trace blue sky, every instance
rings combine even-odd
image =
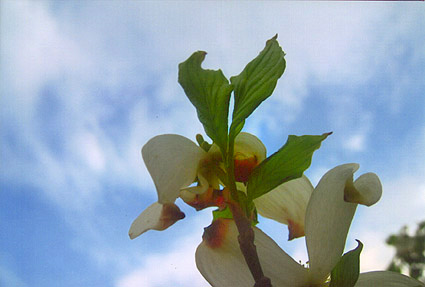
[[[354,246],[356,237],[365,244],[361,262],[363,270],[384,269],[394,253],[383,241],[406,224],[413,224],[424,219],[425,199],[425,95],[425,39],[423,35],[425,9],[421,3],[230,2],[211,2],[1,1],[0,108],[1,165],[0,184],[0,286],[208,286],[194,267],[194,250],[201,240],[203,228],[211,222],[211,210],[196,213],[181,202],[177,203],[188,216],[164,232],[151,231],[131,242],[127,234],[131,221],[156,198],[154,186],[140,156],[140,149],[152,136],[165,133],[177,133],[192,139],[203,131],[195,112],[177,82],[177,65],[198,49],[209,52],[203,67],[222,70],[227,77],[239,74],[243,68],[264,46],[266,40],[278,33],[281,46],[287,54],[287,68],[274,93],[247,121],[245,131],[254,133],[264,142],[270,155],[284,143],[288,134],[320,134],[330,131],[334,132],[316,153],[307,174],[315,185],[328,169],[345,162],[358,162],[361,167],[357,174],[372,171],[380,176],[384,188],[383,199],[372,208],[359,207],[347,241],[347,248]],[[259,225],[297,260],[306,260],[304,239],[287,242],[287,228],[264,219]]]

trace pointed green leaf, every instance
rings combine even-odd
[[[206,134],[219,146],[223,153],[227,151],[228,124],[228,116],[230,95],[233,89],[229,82],[223,74],[221,70],[204,70],[201,66],[207,52],[199,51],[194,53],[184,62],[179,65],[179,72],[178,81],[183,88],[187,96],[196,109],[199,120],[203,124]]]
[[[344,254],[340,260],[334,268],[331,273],[331,278],[330,287],[350,287],[354,286],[357,281],[359,277],[360,267],[360,254],[364,245],[357,239],[358,245],[355,249]]]
[[[303,172],[310,166],[314,151],[320,147],[322,141],[328,137],[331,133],[324,133],[326,134],[315,136],[310,135],[298,136],[290,135],[285,145],[275,153],[270,156],[254,169],[248,181],[247,188],[247,194],[249,199],[252,200],[270,191],[285,182],[302,176]]]
[[[244,125],[244,120],[267,98],[271,95],[279,79],[285,70],[286,64],[284,57],[285,55],[276,39],[278,35],[267,41],[265,47],[256,58],[249,63],[239,75],[231,78],[231,82],[234,87],[235,102],[234,105],[233,117],[230,131],[231,137],[236,137]]]

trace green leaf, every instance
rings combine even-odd
[[[285,145],[275,153],[262,162],[261,164],[254,169],[248,181],[247,188],[247,194],[249,199],[252,200],[267,193],[281,184],[290,180],[301,177],[303,173],[310,165],[314,151],[320,147],[322,141],[328,137],[331,133],[324,133],[326,134],[316,136],[310,135],[298,136],[290,135]]]
[[[355,249],[344,254],[340,260],[334,268],[331,273],[331,278],[330,287],[350,287],[354,286],[358,279],[360,270],[360,254],[364,245],[357,239],[358,245]]]
[[[230,130],[231,137],[235,137],[241,130],[244,124],[244,120],[267,98],[271,95],[279,79],[285,70],[286,63],[284,58],[285,54],[282,50],[277,41],[277,35],[268,41],[265,47],[255,59],[250,62],[238,76],[231,77],[230,81],[234,87],[234,93],[235,99],[232,123]]]
[[[178,81],[183,88],[187,96],[196,109],[199,120],[203,125],[206,133],[220,148],[224,154],[226,153],[228,136],[228,118],[230,95],[233,89],[229,82],[223,74],[221,70],[204,70],[201,66],[207,52],[199,51],[194,53],[184,62],[179,65],[179,72]]]
[[[226,207],[226,208],[222,210],[218,209],[214,210],[213,213],[213,221],[214,221],[219,218],[229,219],[233,219],[233,216],[231,211],[229,207]]]

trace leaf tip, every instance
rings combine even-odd
[[[266,41],[266,45],[267,45],[272,42],[275,41],[277,42],[278,34],[276,33],[272,38]]]
[[[194,53],[193,56],[197,58],[196,59],[198,63],[202,63],[204,61],[205,57],[207,54],[207,52],[203,51],[198,51]]]
[[[360,240],[356,239],[355,240],[357,241],[358,245],[356,249],[359,248],[361,253],[362,250],[364,245],[363,244]]]

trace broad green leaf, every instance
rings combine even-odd
[[[360,254],[364,245],[357,239],[358,245],[355,249],[344,254],[340,260],[334,268],[331,273],[331,278],[330,287],[350,287],[354,286],[357,281],[359,277],[360,267]]]
[[[201,66],[207,52],[199,51],[194,53],[184,62],[179,65],[179,72],[178,81],[183,88],[187,96],[196,109],[199,120],[203,124],[206,134],[219,146],[223,153],[227,151],[228,129],[228,116],[230,95],[233,89],[229,82],[223,74],[221,70],[204,70]]]
[[[247,188],[247,194],[249,199],[252,200],[270,191],[285,182],[302,176],[303,172],[310,166],[314,151],[320,147],[322,141],[328,137],[331,133],[324,133],[326,134],[316,136],[310,135],[298,136],[290,135],[285,145],[275,153],[266,159],[258,166],[254,169],[248,181]]]
[[[231,77],[230,81],[234,87],[234,93],[235,99],[232,123],[230,130],[231,137],[236,137],[244,125],[244,120],[267,98],[271,95],[279,79],[285,70],[286,64],[284,57],[285,55],[276,39],[278,35],[267,41],[265,47],[255,59],[250,62],[238,76]]]

